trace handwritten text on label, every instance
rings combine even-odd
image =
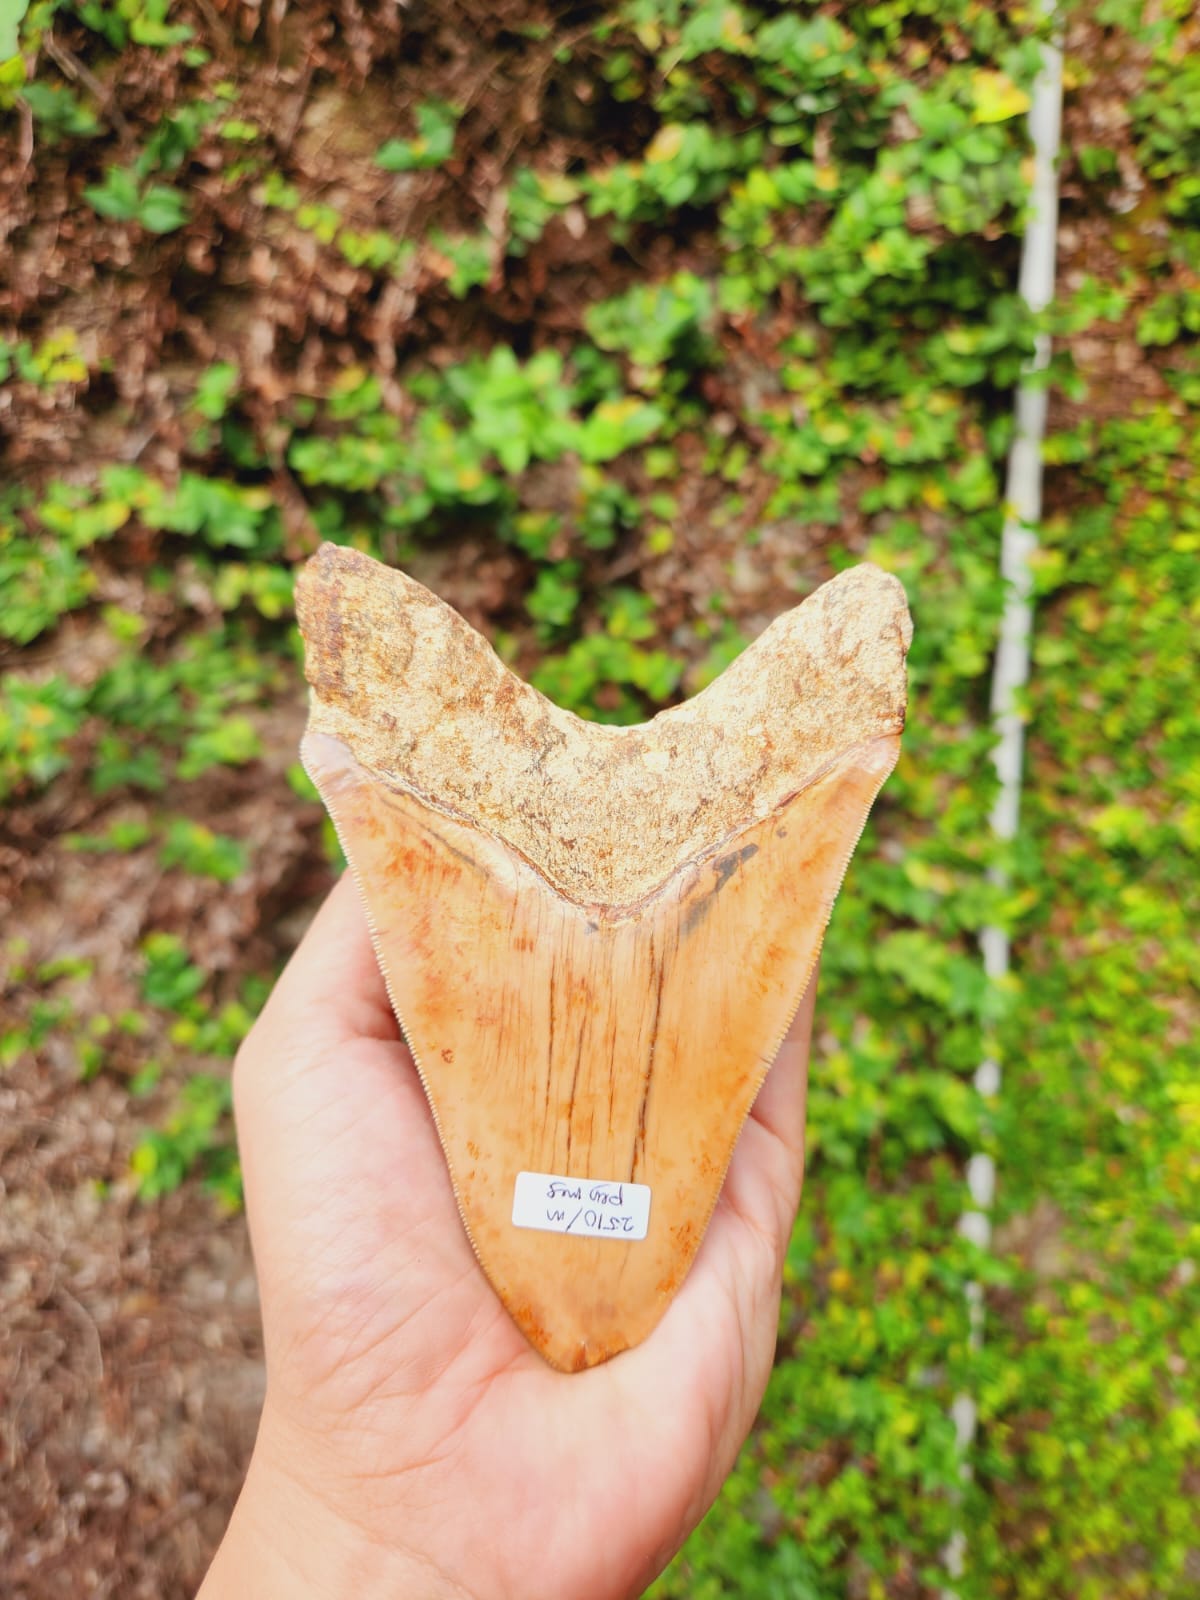
[[[539,1173],[522,1172],[517,1175],[514,1193],[512,1220],[514,1226],[599,1238],[639,1240],[647,1236],[651,1191],[648,1186],[626,1182],[586,1180]]]

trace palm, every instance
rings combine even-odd
[[[288,1452],[317,1466],[324,1486],[381,1544],[399,1536],[441,1553],[435,1564],[469,1590],[526,1597],[634,1593],[658,1569],[715,1495],[757,1407],[773,1353],[782,1249],[798,1192],[803,1118],[802,1047],[769,1081],[743,1134],[697,1263],[657,1330],[644,1344],[599,1368],[569,1377],[552,1371],[527,1344],[483,1276],[462,1228],[441,1149],[411,1058],[399,1037],[349,884],[334,893],[269,1005],[238,1069],[238,1110],[249,1207],[262,1288],[269,1380],[268,1411],[288,1418]]]

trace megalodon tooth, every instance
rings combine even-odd
[[[834,899],[873,800],[896,762],[906,706],[905,658],[912,632],[903,590],[897,579],[866,563],[840,574],[771,625],[707,690],[639,726],[614,727],[581,721],[517,678],[461,616],[412,579],[353,550],[325,544],[303,569],[296,594],[312,700],[301,756],[333,820],[361,894],[388,992],[420,1074],[445,1152],[463,1223],[485,1275],[533,1346],[556,1367],[574,1371],[608,1359],[649,1334],[687,1273],[703,1237],[739,1132],[812,975]]]

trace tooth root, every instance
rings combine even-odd
[[[551,707],[500,667],[469,627],[403,576],[350,557],[348,582],[364,581],[357,598],[383,611],[407,687],[391,682],[406,717],[387,711],[375,667],[348,657],[340,618],[360,615],[338,587],[337,551],[300,597],[315,702],[302,756],[334,820],[365,903],[378,957],[437,1122],[465,1227],[487,1277],[533,1346],[555,1366],[574,1371],[609,1358],[648,1335],[686,1275],[706,1230],[737,1136],[813,970],[835,895],[874,798],[898,756],[908,615],[893,579],[864,580],[879,614],[869,627],[853,609],[802,621],[811,600],[736,681],[725,705],[714,691],[638,730],[595,729]],[[559,1229],[587,1204],[594,1183],[646,1186],[650,1192],[644,1237],[590,1236],[514,1224],[514,1192],[522,1172],[566,1179]],[[778,682],[780,643],[805,655],[807,675],[781,710],[767,694],[743,720],[749,738],[768,744],[749,780],[733,723],[763,677]],[[447,711],[440,731],[421,719],[410,682],[433,631]],[[606,783],[609,798],[631,782],[662,803],[641,829],[596,807],[577,785]],[[521,713],[494,719],[513,746],[500,765],[473,707],[480,681]],[[479,751],[476,769],[432,763],[420,740],[456,747],[466,728]],[[823,702],[813,738],[788,745],[788,711],[802,721],[804,691]],[[575,742],[570,776],[538,777],[557,747],[546,726]],[[496,800],[515,769],[520,819]],[[672,820],[665,849],[653,824]]]

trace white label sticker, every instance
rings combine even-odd
[[[585,1180],[531,1172],[518,1173],[514,1193],[512,1220],[514,1226],[597,1238],[640,1240],[646,1237],[652,1192],[648,1186],[627,1182]]]

